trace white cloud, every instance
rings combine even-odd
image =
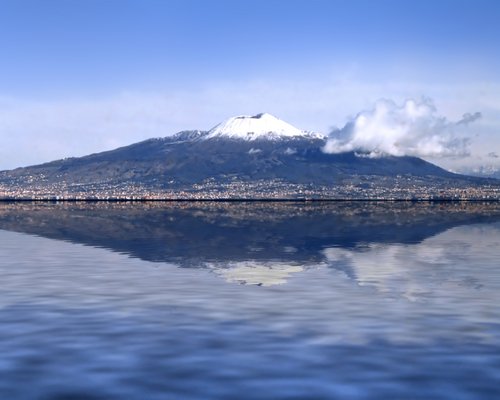
[[[469,154],[469,140],[467,136],[468,125],[481,117],[480,113],[466,114],[457,122],[450,121],[445,117],[438,114],[436,108],[431,100],[423,97],[421,100],[407,99],[401,106],[390,100],[379,100],[371,110],[363,111],[347,122],[344,127],[333,131],[324,149],[328,153],[339,153],[353,151],[364,153],[374,157],[385,155],[401,156],[408,155],[422,157],[439,157],[464,156]]]

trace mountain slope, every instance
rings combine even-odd
[[[452,174],[434,165],[414,157],[388,157],[377,159],[357,156],[353,153],[328,155],[320,151],[325,142],[320,139],[305,139],[283,140],[279,142],[252,141],[217,138],[201,140],[193,133],[194,139],[183,141],[176,138],[153,139],[114,150],[78,158],[71,158],[25,168],[20,168],[7,173],[6,176],[21,178],[36,175],[42,175],[50,181],[63,181],[77,183],[87,183],[105,180],[111,182],[121,181],[166,183],[173,180],[180,183],[197,183],[209,178],[223,179],[229,176],[237,176],[243,180],[280,178],[295,183],[304,183],[315,182],[323,184],[333,183],[338,178],[354,174],[388,175],[403,174],[451,177]]]

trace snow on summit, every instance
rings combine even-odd
[[[230,118],[211,129],[205,137],[206,139],[213,138],[228,138],[249,140],[264,139],[295,138],[301,137],[316,138],[324,138],[324,136],[319,134],[301,130],[267,113],[264,113],[253,116],[238,116]]]

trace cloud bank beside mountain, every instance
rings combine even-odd
[[[439,114],[431,99],[425,98],[419,100],[409,99],[400,105],[391,100],[378,100],[371,110],[362,111],[348,121],[343,128],[334,130],[323,150],[327,153],[339,153],[353,151],[372,157],[387,155],[399,156],[436,157],[468,156],[469,152],[470,125],[482,117],[480,112],[465,113],[459,121],[450,121],[445,117]]]

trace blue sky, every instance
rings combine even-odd
[[[401,104],[406,99],[431,98],[440,116],[456,122],[466,113],[481,112],[482,118],[469,127],[471,157],[433,161],[448,167],[497,163],[497,158],[486,155],[500,150],[500,1],[474,0],[397,1],[391,0],[270,0],[264,1],[170,0],[2,0],[0,6],[0,169],[19,166],[109,149],[153,136],[165,136],[189,128],[208,129],[231,115],[269,112],[301,128],[327,132],[334,127],[341,127],[353,116],[372,107],[381,98]]]

